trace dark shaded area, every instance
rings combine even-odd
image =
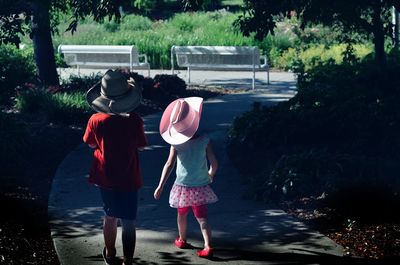
[[[20,151],[20,158],[24,156],[24,163],[16,170],[5,175],[1,173],[0,194],[0,206],[3,210],[3,214],[0,217],[0,231],[1,253],[2,257],[7,264],[27,264],[34,260],[39,264],[59,264],[57,256],[54,249],[47,220],[47,209],[48,195],[52,179],[59,164],[65,156],[80,140],[82,132],[79,130],[62,126],[47,126],[43,124],[34,124],[27,124],[31,145],[25,147]]]
[[[351,257],[342,257],[321,253],[311,251],[304,253],[271,253],[247,251],[236,249],[216,249],[214,257],[209,259],[216,263],[224,263],[232,261],[260,262],[264,262],[267,264],[278,264],[287,265],[291,264],[300,265],[316,264],[323,265],[334,265],[339,264],[348,265],[355,265],[360,264],[367,265],[390,264],[397,264],[400,260],[399,258],[389,258],[380,260]],[[178,251],[173,253],[157,252],[161,254],[162,264],[182,264],[180,265],[191,264],[188,259],[182,253]]]
[[[399,238],[383,235],[378,231],[370,234],[371,240],[362,236],[375,226],[383,226],[382,230],[391,231],[397,235],[399,219],[396,214],[400,209],[399,183],[398,176],[400,161],[398,153],[400,146],[400,128],[399,124],[400,110],[397,100],[400,94],[399,63],[394,59],[381,68],[370,61],[358,63],[331,64],[321,65],[306,72],[301,72],[298,77],[298,93],[290,100],[268,108],[255,103],[252,109],[236,119],[230,131],[228,146],[230,156],[244,176],[243,180],[248,186],[248,197],[256,200],[282,202],[292,204],[287,208],[299,217],[302,213],[296,213],[296,202],[303,199],[318,200],[318,206],[306,208],[302,217],[313,219],[325,216],[322,223],[327,226],[323,229],[321,223],[317,224],[324,233],[334,232],[354,236],[338,242],[350,248],[349,253],[363,255],[377,257],[387,257],[400,254],[400,246],[397,242]],[[351,227],[358,224],[359,233],[355,234]]]
[[[197,11],[214,11],[218,10],[225,9],[231,12],[237,12],[242,10],[242,6],[238,5],[227,5],[223,4],[221,0],[215,1],[211,1],[204,9],[198,5],[204,2],[199,0],[193,1],[186,1],[196,4],[191,6],[193,7],[187,9],[189,10],[185,10],[184,1],[178,0],[176,1],[156,1],[154,8],[147,11],[147,15],[154,20],[164,20],[168,19],[172,17],[178,13]],[[137,8],[132,7],[127,5],[124,9],[127,13],[134,12],[138,12]]]

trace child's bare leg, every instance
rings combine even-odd
[[[105,216],[103,226],[103,232],[106,249],[106,256],[110,257],[115,256],[116,252],[115,248],[115,244],[117,233],[117,223],[118,219],[114,217],[109,216]]]
[[[187,218],[188,212],[183,213],[179,213],[178,211],[177,221],[179,234],[180,240],[185,241],[187,240]]]
[[[135,221],[133,220],[121,219],[122,229],[122,240],[123,250],[124,260],[124,264],[130,264],[132,263],[135,249],[136,239],[136,232]]]
[[[207,249],[211,248],[211,241],[212,237],[211,228],[208,222],[208,219],[206,218],[196,218],[200,226],[201,232],[203,236],[204,240],[204,248]]]

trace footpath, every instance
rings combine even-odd
[[[286,73],[271,73],[271,85],[243,93],[227,95],[210,99],[204,102],[202,120],[200,126],[211,138],[220,166],[212,187],[219,198],[218,202],[209,206],[209,216],[213,234],[213,244],[216,250],[213,260],[200,259],[195,255],[196,249],[182,250],[178,249],[172,244],[177,235],[176,220],[176,210],[168,206],[168,194],[175,176],[171,175],[160,201],[153,200],[153,192],[158,183],[160,174],[168,154],[169,147],[161,138],[158,132],[158,127],[162,112],[144,117],[145,128],[149,146],[140,155],[142,171],[145,183],[139,194],[139,204],[137,224],[137,243],[135,257],[136,264],[148,265],[165,264],[320,264],[341,264],[343,249],[328,238],[310,229],[297,219],[288,215],[284,211],[270,207],[263,203],[241,198],[244,188],[240,177],[227,157],[225,145],[227,131],[235,116],[249,110],[255,100],[266,106],[291,98],[295,92],[295,80],[293,75]],[[82,144],[70,153],[59,166],[54,179],[49,200],[49,216],[53,240],[62,265],[86,265],[103,264],[101,253],[103,248],[102,225],[102,210],[100,196],[97,188],[88,184],[87,179],[93,152],[86,146]],[[188,242],[200,250],[203,242],[197,223],[191,213],[188,222]],[[122,256],[121,235],[119,229],[117,240],[117,255]],[[230,78],[237,77],[231,74]]]

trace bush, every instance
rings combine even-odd
[[[77,92],[75,91],[85,92],[95,85],[96,83],[100,81],[103,75],[99,74],[92,74],[83,76],[73,75],[69,76],[68,80],[64,80],[63,83],[61,90],[64,92]]]
[[[301,50],[293,48],[289,48],[285,51],[282,54],[275,62],[275,66],[282,69],[297,72],[299,71],[299,66],[300,64],[304,67],[300,70],[308,71],[316,67],[323,66],[329,64],[335,64],[339,65],[343,63],[343,59],[346,48],[346,44],[339,44],[341,45],[326,46],[322,45],[312,46]],[[358,44],[353,46],[354,50],[354,55],[356,59],[360,61],[366,57],[374,51],[371,45]]]
[[[0,112],[0,165],[1,171],[3,176],[9,174],[13,175],[21,171],[28,159],[24,154],[28,151],[31,143],[30,138],[28,132],[23,125],[19,124],[13,119],[9,117],[4,113]]]
[[[52,93],[40,88],[30,90],[22,91],[17,95],[15,106],[17,110],[24,114],[40,113],[44,113],[49,122],[80,125],[85,123],[90,116],[92,112],[86,101],[84,92],[65,93],[65,92]]]
[[[258,197],[267,200],[280,200],[305,196],[318,196],[324,193],[337,194],[349,189],[364,187],[366,183],[373,187],[389,190],[393,196],[399,193],[400,185],[397,174],[400,169],[400,159],[398,152],[400,145],[400,108],[397,100],[400,96],[400,78],[397,74],[400,70],[399,63],[390,63],[383,67],[378,67],[372,61],[353,65],[346,64],[342,65],[330,64],[313,68],[299,78],[297,95],[288,101],[269,108],[256,104],[253,109],[236,118],[229,132],[228,150],[231,158],[243,174],[247,174],[258,187]]]
[[[83,77],[71,76],[69,80],[65,80],[63,85],[59,87],[47,87],[49,88],[38,87],[33,84],[26,84],[17,88],[17,95],[14,107],[22,114],[40,114],[44,115],[48,122],[81,125],[85,123],[93,111],[87,103],[85,96],[88,89],[101,80],[102,75],[92,75]],[[143,92],[143,97],[153,101],[160,106],[165,107],[171,102],[179,97],[184,97],[186,94],[186,85],[184,81],[175,75],[156,75],[154,79],[144,77],[135,72],[122,72],[127,78],[133,78],[138,86]]]
[[[6,45],[0,45],[0,104],[10,104],[10,99],[14,94],[14,90],[16,86],[25,82],[31,82],[35,80],[36,73],[33,54],[33,50],[21,51],[14,47]]]
[[[170,75],[163,74],[159,75],[155,75],[154,79],[147,78],[133,77],[137,83],[143,84],[143,98],[151,100],[155,102],[163,108],[167,107],[169,103],[176,99],[180,97],[185,97],[186,93],[186,83],[180,78],[176,75]]]

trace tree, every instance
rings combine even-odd
[[[181,0],[182,4],[184,10],[191,11],[195,11],[205,9],[208,7],[213,7],[217,6],[221,4],[221,1],[219,0]]]
[[[382,65],[385,61],[384,42],[386,36],[392,36],[392,28],[390,16],[392,5],[398,10],[400,10],[400,0],[338,0],[334,1],[322,0],[300,0],[296,1],[288,0],[244,0],[244,13],[234,22],[247,37],[254,31],[256,39],[262,39],[269,34],[273,34],[276,25],[275,20],[276,16],[282,16],[291,17],[294,13],[299,17],[301,25],[303,28],[309,23],[321,23],[328,26],[332,26],[341,28],[345,34],[347,41],[351,42],[351,34],[355,32],[362,33],[371,36],[374,45],[376,62]]]
[[[123,0],[16,0],[14,1],[0,0],[0,44],[6,44],[11,43],[17,46],[20,44],[20,36],[28,33],[33,41],[35,59],[40,79],[43,84],[48,85],[58,85],[59,81],[57,73],[51,34],[52,34],[52,18],[61,12],[72,12],[71,22],[67,30],[75,31],[79,20],[84,19],[87,15],[92,15],[95,21],[100,22],[106,18],[120,20],[119,6],[122,4]]]

